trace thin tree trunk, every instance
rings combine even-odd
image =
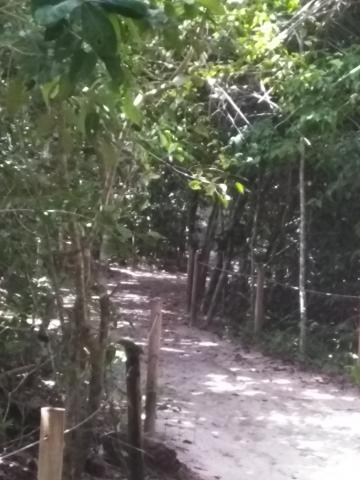
[[[209,217],[208,224],[204,241],[203,245],[200,252],[199,263],[198,279],[197,290],[198,302],[201,302],[204,296],[204,291],[205,291],[208,267],[213,240],[217,225],[218,213],[219,208],[217,204],[214,204],[211,213]]]
[[[221,293],[224,291],[224,287],[227,279],[227,273],[225,270],[230,270],[234,250],[233,237],[236,226],[238,222],[241,209],[242,201],[241,197],[239,197],[233,207],[230,217],[229,225],[226,231],[223,233],[221,241],[219,244],[220,250],[218,254],[217,264],[210,282],[207,294],[207,298],[204,302],[204,312],[207,316],[206,323],[211,324],[216,312]],[[222,305],[226,305],[224,301]]]
[[[204,315],[206,315],[208,311],[209,307],[221,274],[223,265],[224,257],[224,251],[217,251],[217,258],[216,265],[212,273],[207,291],[203,302],[202,309]]]
[[[255,255],[255,251],[257,240],[258,228],[258,224],[260,208],[261,199],[262,181],[262,177],[259,178],[257,193],[256,192],[255,209],[253,219],[252,231],[251,235],[250,244],[250,280],[251,284],[250,295],[250,306],[251,310],[250,314],[252,319],[254,318],[255,300],[255,268],[256,262]]]
[[[306,351],[306,339],[307,317],[306,290],[305,285],[306,287],[306,203],[305,180],[305,146],[304,139],[301,139],[300,148],[299,180],[300,212],[299,259],[299,294],[300,320],[299,350],[300,356],[304,358]]]
[[[50,236],[48,231],[46,228],[46,239],[48,251],[49,252],[48,259],[48,265],[49,277],[52,283],[54,291],[57,312],[63,336],[65,335],[65,317],[64,312],[63,299],[61,294],[60,283],[58,276],[58,274],[54,260],[54,256],[52,252],[51,245]]]
[[[187,221],[186,216],[184,213],[181,218],[181,219],[178,244],[177,251],[177,268],[181,271],[183,271],[184,267],[184,261],[186,258],[186,233]]]
[[[231,264],[231,258],[228,258],[220,275],[213,295],[209,306],[206,319],[206,323],[208,326],[211,325],[216,314],[219,301],[220,301],[220,296],[224,287],[227,278],[228,270]]]
[[[256,298],[255,303],[254,326],[254,333],[256,337],[262,329],[264,322],[264,268],[262,264],[257,264],[257,275]]]
[[[95,411],[100,407],[104,389],[105,365],[109,327],[111,319],[111,306],[110,299],[105,286],[100,278],[98,278],[96,288],[98,292],[99,296],[100,324],[97,341],[95,340],[91,353],[91,369],[89,387],[89,415]]]
[[[78,424],[92,409],[90,405],[90,397],[94,398],[95,377],[100,377],[99,364],[95,360],[98,352],[95,346],[95,338],[91,338],[89,320],[90,314],[89,310],[90,290],[90,268],[89,264],[90,256],[88,248],[84,246],[78,226],[74,224],[72,238],[73,249],[76,253],[75,258],[75,288],[76,296],[70,322],[70,338],[68,343],[69,361],[67,376],[66,415],[68,427]],[[82,476],[92,439],[91,422],[69,433],[66,440],[65,451],[64,480],[78,480]],[[87,367],[90,362],[90,383],[88,383],[88,372]]]
[[[196,323],[199,303],[198,290],[197,291],[198,285],[199,264],[200,252],[198,251],[195,252],[193,275],[192,287],[191,298],[190,318],[189,322],[190,326],[194,325]]]
[[[70,327],[70,335],[68,347],[68,354],[69,362],[67,370],[67,391],[66,402],[67,422],[68,426],[72,426],[80,422],[83,417],[83,412],[87,410],[87,389],[84,376],[85,367],[84,348],[86,344],[85,338],[88,334],[88,297],[89,299],[86,259],[78,225],[74,223],[73,225],[72,240],[73,248],[76,252],[75,267],[75,283],[76,297],[71,318]],[[64,477],[67,480],[78,480],[81,476],[85,462],[87,451],[85,438],[83,429],[79,428],[69,433],[66,442],[64,472]]]
[[[291,200],[294,189],[292,183],[293,176],[292,165],[289,165],[286,192],[284,198],[284,205],[279,217],[279,221],[275,221],[274,235],[270,236],[269,246],[268,250],[265,256],[265,262],[268,266],[271,264],[275,256],[278,252],[279,245],[281,245],[284,235],[286,223],[290,209],[291,205]]]
[[[187,270],[187,311],[189,314],[191,307],[192,291],[193,285],[194,263],[195,256],[195,252],[194,247],[190,246],[188,255]]]
[[[191,303],[193,283],[193,277],[194,261],[195,253],[198,247],[198,242],[195,230],[196,222],[196,215],[198,204],[198,193],[194,191],[190,202],[188,218],[188,251],[187,274],[187,310],[189,314],[191,307]]]

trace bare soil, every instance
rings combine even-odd
[[[255,351],[247,351],[240,346],[211,334],[186,325],[185,304],[185,279],[182,275],[136,270],[116,269],[113,273],[114,286],[121,277],[122,288],[115,300],[119,304],[120,320],[112,338],[128,336],[145,345],[150,326],[149,301],[154,297],[162,297],[164,304],[164,328],[162,346],[158,420],[158,435],[178,451],[179,458],[204,479],[248,480],[262,477],[274,480],[339,480],[343,476],[349,476],[360,469],[360,398],[358,390],[336,384],[324,376],[306,372],[266,357]]]

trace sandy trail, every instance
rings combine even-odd
[[[188,328],[184,323],[184,277],[160,273],[121,270],[122,290],[117,299],[121,313],[121,320],[115,335],[128,335],[145,343],[149,327],[149,300],[158,295],[164,300],[164,333],[162,351],[158,422],[159,434],[177,448],[180,459],[206,479],[241,480],[263,478],[274,480],[338,480],[343,476],[352,475],[360,469],[360,396],[358,390],[339,387],[320,375],[305,373],[264,356],[257,352],[248,352],[207,332]],[[130,329],[129,320],[134,325]]]

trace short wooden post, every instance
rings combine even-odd
[[[151,308],[151,314],[152,324],[149,336],[148,353],[148,362],[147,375],[146,392],[145,415],[144,430],[146,434],[153,435],[155,431],[156,407],[157,395],[158,371],[162,324],[162,303],[161,299],[157,298],[152,301]]]
[[[257,264],[257,279],[256,294],[254,316],[254,332],[255,336],[259,334],[262,329],[264,322],[264,269],[262,264]]]
[[[127,396],[128,424],[128,432],[129,454],[128,462],[129,472],[129,480],[144,480],[144,467],[143,442],[141,416],[141,393],[140,370],[140,356],[142,349],[130,340],[123,339],[119,343],[123,345],[126,355],[126,374]]]
[[[191,301],[190,316],[190,327],[196,323],[198,310],[198,300],[197,296],[198,292],[199,268],[200,249],[195,254],[194,263],[192,283]]]
[[[45,407],[41,409],[40,437],[38,467],[38,480],[61,480],[62,478],[64,439],[65,415],[65,409],[59,408]]]

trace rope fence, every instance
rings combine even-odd
[[[40,444],[41,440],[37,440],[22,447],[6,454],[0,456],[0,463],[6,459],[10,458],[19,454],[20,453],[30,449]],[[81,427],[87,423],[97,415],[102,408],[100,407],[84,419],[75,425],[63,431],[64,436],[65,435],[70,433]],[[39,431],[39,428],[30,433],[34,434]],[[14,440],[10,443],[13,443],[17,440]],[[47,437],[44,437],[45,441]]]
[[[290,291],[299,292],[299,286],[279,281],[275,279],[266,276],[265,265],[258,264],[256,270],[250,274],[234,271],[231,268],[231,263],[227,262],[224,267],[216,266],[200,260],[199,250],[192,254],[192,261],[188,263],[187,309],[189,316],[189,322],[190,326],[196,324],[198,320],[198,314],[202,311],[202,318],[201,322],[205,322],[203,326],[210,326],[217,314],[219,301],[225,298],[221,295],[224,290],[228,277],[239,278],[246,279],[247,283],[252,277],[251,288],[250,303],[255,337],[259,334],[268,319],[266,312],[266,298],[264,293],[266,288],[272,286],[277,286]],[[348,294],[343,294],[338,292],[324,291],[313,288],[305,288],[305,292],[313,296],[322,297],[328,299],[336,299],[350,301],[358,306],[360,303],[360,295]],[[207,273],[216,271],[219,273],[218,278],[214,278],[214,284],[210,279],[211,291],[205,294]],[[358,320],[356,330],[357,334],[358,352],[359,360],[360,358],[360,316],[357,312],[356,316]],[[235,294],[244,297],[243,293],[235,292]]]
[[[305,288],[306,292],[314,295],[330,297],[349,299],[356,300],[360,300],[360,295],[356,296],[356,295],[343,294],[331,292],[320,291],[320,290]],[[211,270],[215,270],[226,273],[230,275],[248,279],[249,275],[238,272],[235,272],[231,270],[219,268],[199,261],[199,265],[203,266]],[[265,281],[264,287],[266,287],[266,284],[271,284],[283,287],[283,288],[298,291],[299,287],[294,285],[286,284],[270,278],[266,278]]]

